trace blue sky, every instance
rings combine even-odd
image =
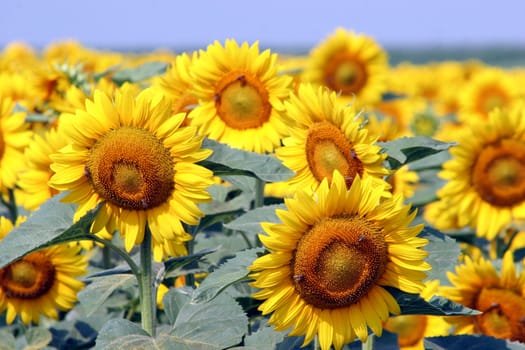
[[[340,26],[373,36],[383,46],[466,46],[492,44],[525,47],[525,30],[522,23],[525,12],[525,1],[519,0],[479,1],[469,0],[409,1],[405,0],[383,1],[351,1],[317,0],[313,1],[259,0],[178,1],[156,0],[106,0],[68,1],[46,0],[9,0],[3,1],[0,13],[0,48],[13,41],[20,40],[39,48],[56,41],[73,38],[90,47],[110,49],[171,48],[203,48],[214,40],[222,41],[227,38],[252,42],[258,39],[263,47],[311,47],[321,41],[336,28]]]

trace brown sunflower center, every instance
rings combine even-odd
[[[482,150],[474,164],[472,179],[474,187],[484,201],[488,202],[496,206],[512,206],[525,200],[525,144],[516,140],[508,139],[487,146]]]
[[[480,92],[478,99],[478,103],[477,108],[478,112],[483,115],[488,116],[489,112],[493,109],[498,107],[500,108],[506,105],[509,98],[506,92],[497,86],[489,86]]]
[[[6,296],[10,298],[33,299],[37,298],[49,291],[55,280],[55,268],[43,252],[34,252],[19,260],[3,268],[0,272],[0,287]]]
[[[372,223],[360,217],[344,215],[325,219],[314,225],[299,242],[292,264],[293,282],[296,290],[307,303],[319,308],[340,308],[358,302],[361,297],[366,294],[385,271],[388,258],[387,247],[381,230]]]
[[[306,156],[311,171],[314,177],[320,182],[326,177],[331,181],[332,175],[334,170],[338,170],[345,178],[352,179],[358,174],[362,177],[364,169],[363,165],[357,157],[352,144],[345,136],[341,130],[331,123],[323,121],[312,125],[308,134],[306,142]]]
[[[259,127],[268,121],[270,117],[272,108],[269,99],[269,95],[266,88],[258,78],[246,73],[238,71],[233,71],[224,76],[217,86],[215,98],[215,102],[219,117],[231,128],[242,130],[246,129]]]
[[[387,321],[384,326],[385,329],[398,335],[398,345],[402,347],[407,347],[416,345],[419,341],[423,339],[427,324],[427,317],[423,315],[402,315],[400,316],[390,317]]]
[[[477,332],[496,337],[505,339],[516,340],[521,342],[525,342],[525,298],[511,290],[491,288],[483,288],[478,297],[475,308],[483,312],[481,315],[475,317],[475,325]]]
[[[431,137],[435,134],[439,127],[439,123],[438,119],[433,116],[429,114],[424,113],[420,113],[415,115],[412,126],[412,129],[415,135]]]
[[[368,77],[366,69],[362,62],[351,54],[345,52],[334,55],[326,65],[324,73],[325,84],[331,89],[340,92],[345,95],[357,94],[366,84]]]
[[[135,127],[126,126],[112,130],[103,136],[92,148],[86,166],[86,174],[96,192],[104,199],[121,208],[129,210],[146,210],[157,206],[165,202],[171,194],[174,188],[174,163],[169,151],[158,138],[149,131]]]

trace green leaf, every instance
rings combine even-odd
[[[279,223],[281,222],[276,213],[276,209],[286,209],[286,206],[283,204],[277,204],[275,205],[267,205],[262,207],[256,208],[252,210],[232,221],[228,223],[223,225],[226,228],[233,230],[237,230],[249,233],[248,234],[255,235],[264,231],[261,226],[261,222],[266,222]]]
[[[229,295],[223,293],[208,302],[200,303],[194,302],[195,298],[182,306],[178,314],[170,335],[174,336],[186,341],[194,341],[204,345],[215,346],[222,348],[230,347],[239,344],[248,330],[248,319],[240,305]]]
[[[208,302],[219,295],[224,289],[237,282],[244,280],[249,274],[248,266],[250,266],[257,257],[257,254],[264,252],[263,248],[255,248],[242,251],[237,253],[235,257],[220,265],[217,269],[207,276],[195,291],[193,297],[192,302],[199,303]]]
[[[244,338],[244,342],[245,346],[241,347],[233,348],[236,350],[248,350],[271,349],[275,349],[280,342],[284,340],[285,334],[284,332],[277,332],[274,328],[269,326],[266,326],[259,329],[254,333]]]
[[[16,340],[14,336],[8,330],[4,329],[0,329],[0,340],[1,338],[0,345],[0,350],[12,350],[16,349]]]
[[[435,140],[431,138],[420,136],[414,137],[405,137],[386,142],[377,142],[382,147],[384,152],[388,155],[387,160],[389,163],[391,169],[397,169],[403,165],[429,156],[439,152],[445,151],[455,144],[451,143],[447,143]]]
[[[207,231],[203,232],[199,232],[195,237],[194,241],[196,250],[207,249],[216,249],[216,252],[210,254],[206,257],[206,261],[213,266],[219,265],[226,257],[231,258],[235,252],[250,248],[253,242],[247,242],[239,232],[233,232],[230,234],[226,232],[218,231]]]
[[[141,349],[156,349],[158,348],[154,339],[144,330],[140,326],[125,319],[110,319],[103,327],[98,335],[94,349],[101,350],[118,350]]]
[[[134,275],[130,274],[116,274],[112,275],[92,278],[87,280],[92,282],[87,285],[87,286],[78,293],[78,299],[86,316],[90,316],[97,312],[97,311],[114,291],[120,288],[125,288],[137,283]]]
[[[170,335],[171,334],[161,333],[156,338],[156,342],[158,345],[158,349],[167,350],[221,350],[224,349],[220,346],[205,343],[199,340],[187,339],[182,338]]]
[[[426,225],[418,237],[429,239],[429,243],[424,248],[429,254],[425,260],[432,266],[432,270],[426,271],[428,280],[440,280],[441,284],[448,284],[447,271],[453,271],[458,261],[461,250],[459,245],[455,240],[440,232]]]
[[[46,202],[24,222],[10,232],[0,243],[0,269],[29,253],[46,247],[62,243],[84,239],[89,239],[93,236],[89,233],[91,225],[97,213],[100,206],[90,211],[76,223],[72,225],[75,209],[75,205],[61,203],[60,200],[66,194],[59,194]]]
[[[24,350],[38,350],[43,348],[50,343],[52,339],[52,335],[50,331],[44,328],[40,327],[32,327],[24,334],[27,344],[24,348]]]
[[[458,315],[471,316],[480,314],[480,312],[469,308],[440,296],[434,296],[427,302],[417,294],[406,293],[396,288],[390,287],[384,287],[396,300],[400,307],[402,315],[415,314],[446,316]]]
[[[163,300],[164,310],[169,320],[172,325],[175,323],[177,316],[183,305],[190,303],[193,291],[187,287],[185,288],[170,288],[168,292],[164,295]]]
[[[201,165],[213,171],[215,175],[219,176],[228,175],[239,175],[255,177],[267,182],[277,182],[286,180],[294,174],[291,170],[284,166],[280,160],[271,155],[254,153],[232,148],[226,145],[209,139],[205,139],[201,148],[212,149],[214,153],[204,161],[200,162]]]
[[[147,62],[137,67],[122,69],[118,71],[113,75],[112,79],[117,85],[121,85],[127,82],[137,83],[158,75],[165,73],[167,68],[167,64],[163,62]]]
[[[424,348],[427,350],[472,350],[490,349],[507,350],[525,350],[525,344],[517,342],[513,342],[502,339],[497,339],[493,337],[484,335],[458,335],[454,336],[432,337],[424,338]]]
[[[209,249],[204,249],[196,253],[189,255],[175,258],[171,258],[165,261],[164,264],[165,269],[165,273],[181,268],[193,262],[200,261],[203,257],[208,255],[217,251],[217,249],[213,248],[207,248]]]

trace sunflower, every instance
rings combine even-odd
[[[197,52],[190,56],[186,53],[182,53],[176,57],[174,61],[164,75],[163,75],[153,80],[153,86],[159,89],[168,97],[172,100],[172,111],[174,114],[182,112],[189,113],[198,103],[197,99],[190,91],[191,85],[189,73],[191,65],[198,57]],[[189,119],[184,122],[189,125]]]
[[[295,120],[295,124],[290,130],[290,136],[282,140],[284,146],[277,149],[275,154],[286,166],[297,173],[288,181],[291,186],[299,186],[314,191],[319,184],[325,177],[329,179],[336,168],[340,173],[350,181],[358,175],[365,178],[370,176],[376,178],[378,182],[384,181],[381,178],[389,173],[382,165],[387,154],[380,154],[381,148],[374,144],[376,138],[368,132],[366,128],[362,127],[363,121],[353,106],[345,106],[337,101],[336,93],[322,87],[315,87],[310,84],[301,84],[298,89],[298,93],[291,95],[289,100],[285,102],[287,115]]]
[[[386,81],[389,68],[388,59],[386,51],[378,45],[374,39],[365,35],[352,32],[339,27],[334,33],[329,35],[324,41],[312,49],[303,76],[303,81],[325,86],[350,100],[357,96],[358,103],[373,104],[380,101],[387,88]]]
[[[191,238],[181,223],[196,224],[202,213],[196,204],[210,200],[206,188],[212,184],[212,172],[196,164],[210,155],[210,150],[201,149],[202,137],[195,136],[195,127],[180,127],[185,117],[184,113],[171,115],[171,102],[147,89],[135,97],[133,89],[125,85],[115,96],[114,102],[100,90],[95,91],[93,100],[86,100],[85,110],[77,110],[75,115],[63,113],[59,128],[72,142],[53,155],[51,169],[55,173],[50,180],[50,186],[62,191],[71,191],[63,200],[80,204],[75,215],[75,221],[100,202],[104,203],[93,223],[92,232],[113,233],[117,228],[125,240],[125,247],[128,252],[133,246],[142,242],[146,225],[151,229],[155,260],[160,260],[166,255],[179,255],[187,253],[183,243]]]
[[[382,325],[385,329],[398,335],[398,344],[401,350],[424,350],[424,337],[446,336],[450,334],[450,325],[442,316],[418,315],[401,315],[391,317]],[[438,292],[439,280],[425,281],[425,288],[421,291],[420,296],[427,301]]]
[[[517,103],[520,92],[520,87],[517,80],[504,70],[492,67],[485,69],[473,76],[470,80],[465,83],[459,98],[458,105],[459,103],[458,117],[460,121],[466,122],[473,119],[487,120],[490,112],[495,108],[504,109],[509,108]]]
[[[270,253],[256,259],[250,267],[253,286],[261,289],[252,296],[265,301],[258,307],[264,315],[273,313],[268,321],[279,331],[293,328],[289,335],[305,335],[304,346],[318,334],[321,348],[327,350],[332,344],[336,350],[358,337],[362,341],[366,341],[369,328],[379,336],[382,332],[382,321],[386,321],[390,314],[400,314],[400,306],[383,286],[391,286],[410,293],[419,293],[423,288],[424,271],[431,268],[423,259],[428,255],[421,247],[427,244],[427,239],[416,237],[423,226],[408,227],[417,212],[409,213],[409,206],[402,206],[400,196],[384,198],[386,187],[374,184],[371,179],[356,177],[349,189],[343,176],[334,170],[331,186],[325,178],[314,196],[303,190],[298,190],[293,198],[284,199],[288,210],[276,210],[282,223],[261,223],[264,231],[259,237]]]
[[[0,269],[0,312],[7,310],[6,321],[10,325],[19,314],[23,323],[28,324],[32,322],[38,323],[41,315],[55,319],[59,318],[57,310],[66,311],[72,308],[77,300],[77,293],[84,287],[84,283],[75,278],[87,272],[87,260],[84,256],[79,254],[80,247],[61,244],[33,252],[18,260]],[[13,224],[4,217],[0,217],[0,239],[4,238],[13,228]],[[20,218],[19,223],[25,219]]]
[[[25,167],[24,158],[24,149],[30,141],[31,137],[31,132],[27,130],[27,126],[25,123],[26,114],[22,112],[14,112],[15,104],[13,100],[8,97],[4,97],[0,95],[0,190],[13,189],[17,179],[17,173]]]
[[[250,46],[244,42],[240,47],[235,40],[226,40],[224,47],[217,41],[208,47],[192,65],[191,74],[193,93],[200,103],[190,114],[192,124],[198,126],[200,134],[215,140],[226,143],[233,147],[260,153],[271,152],[280,144],[280,139],[288,133],[288,127],[282,114],[284,101],[289,95],[292,79],[289,75],[279,74],[276,63],[277,55],[266,50],[261,53],[257,42]]]
[[[22,189],[23,197],[22,205],[29,210],[35,210],[48,199],[59,192],[48,185],[48,181],[54,173],[49,167],[52,162],[50,155],[56,152],[67,144],[67,140],[54,129],[50,129],[43,135],[34,134],[33,138],[25,150],[26,167],[20,173],[17,185]]]
[[[452,158],[443,164],[443,170],[439,173],[440,177],[448,181],[443,188],[437,191],[438,197],[445,202],[450,210],[457,212],[458,223],[461,227],[468,225],[476,229],[479,236],[491,240],[506,226],[516,221],[525,219],[525,106],[522,104],[509,111],[497,109],[490,113],[487,121],[472,122],[471,128],[465,128],[458,140],[458,145],[450,149]]]
[[[525,329],[524,325],[525,313],[525,272],[516,273],[512,251],[507,251],[504,256],[500,275],[490,261],[483,258],[474,261],[468,257],[465,258],[465,263],[456,267],[455,274],[448,271],[448,277],[453,286],[443,286],[441,292],[443,296],[468,307],[481,311],[481,315],[473,316],[459,316],[448,318],[455,327],[454,334],[483,334],[499,338],[525,342]]]

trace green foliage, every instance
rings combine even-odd
[[[424,248],[429,254],[426,260],[432,267],[431,271],[426,271],[427,275],[427,280],[440,280],[441,285],[448,284],[447,271],[453,271],[457,263],[460,252],[459,244],[453,239],[446,235],[428,226],[425,226],[419,236],[420,237],[428,239],[429,243]]]
[[[448,149],[455,144],[438,141],[428,137],[418,136],[414,137],[405,137],[386,142],[377,142],[382,147],[384,152],[388,155],[387,161],[391,169],[396,169],[406,164],[425,158],[434,154],[448,150]]]
[[[210,274],[194,292],[192,301],[197,303],[208,302],[210,301],[222,292],[226,288],[233,284],[246,279],[249,273],[248,268],[256,258],[258,253],[263,253],[263,248],[255,248],[236,253],[235,257],[220,265],[217,270]]]
[[[267,205],[262,207],[256,208],[248,212],[232,221],[224,225],[224,227],[233,230],[243,231],[249,235],[249,237],[254,238],[258,234],[263,232],[261,225],[262,222],[268,222],[277,223],[281,221],[276,214],[276,209],[286,209],[286,205],[278,204],[276,205]]]
[[[392,287],[384,287],[396,300],[400,307],[402,315],[415,314],[433,315],[444,316],[459,315],[470,316],[479,314],[479,311],[471,309],[440,296],[434,296],[427,302],[417,294],[412,294],[404,292]]]
[[[40,209],[32,214],[27,220],[11,231],[2,241],[0,245],[0,268],[1,268],[26,255],[34,251],[47,247],[62,243],[88,239],[93,239],[93,235],[89,234],[92,222],[98,211],[97,208],[89,212],[77,222],[72,225],[75,206],[71,204],[64,204],[60,202],[61,198],[65,195],[61,194],[52,198],[42,205]]]
[[[16,349],[16,340],[12,333],[6,329],[0,329],[0,339],[3,339],[0,343],[0,350],[9,350]]]
[[[525,344],[516,342],[511,342],[506,340],[493,338],[493,337],[481,335],[456,335],[458,336],[437,337],[433,337],[425,339],[424,342],[425,349],[430,350],[479,350],[483,349],[514,350],[525,350]]]
[[[271,155],[264,155],[253,152],[249,152],[232,148],[224,144],[208,139],[204,139],[202,146],[204,149],[213,149],[213,154],[204,161],[199,163],[213,171],[216,176],[235,175],[239,175],[252,177],[256,177],[267,182],[277,182],[286,180],[293,175],[293,172],[282,164],[278,159]]]
[[[125,82],[138,83],[153,77],[164,73],[167,68],[167,64],[163,62],[147,62],[137,67],[131,68],[125,68],[118,71],[113,74],[112,79],[117,85],[121,85],[125,83]]]
[[[99,309],[115,290],[128,287],[136,284],[136,277],[132,274],[111,274],[113,275],[94,277],[87,280],[88,283],[85,288],[78,293],[79,301],[86,316],[90,316],[97,312]]]
[[[251,334],[244,339],[244,346],[232,348],[232,350],[248,350],[271,349],[275,349],[277,345],[282,342],[285,337],[285,333],[275,331],[272,327],[268,326],[264,326]]]

